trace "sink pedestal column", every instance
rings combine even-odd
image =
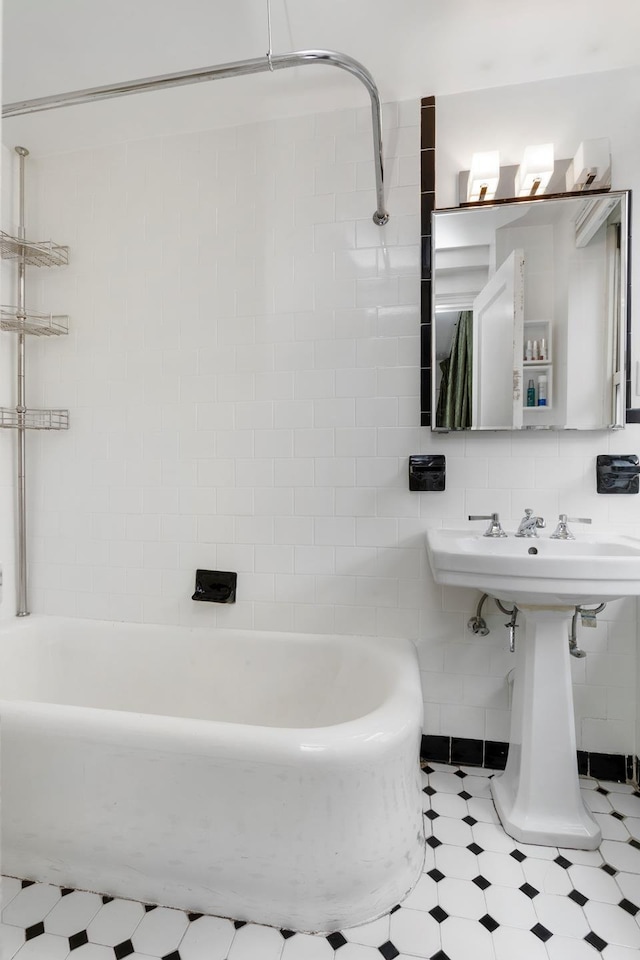
[[[519,607],[524,619],[525,634],[518,642],[508,761],[503,775],[492,778],[492,793],[500,819],[507,833],[515,839],[523,842],[580,849],[596,849],[601,839],[600,829],[581,799],[577,769],[575,726],[568,640],[568,623],[574,612],[574,607],[530,607]]]

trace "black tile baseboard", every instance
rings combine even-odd
[[[486,741],[469,738],[449,737],[441,735],[423,735],[421,745],[421,760],[432,761],[457,765],[476,766],[502,770],[506,766],[509,744],[505,742]],[[595,753],[581,750],[577,752],[577,764],[579,774],[607,781],[636,783],[640,772],[640,762],[637,756]]]
[[[451,762],[462,765],[483,766],[484,750],[483,741],[479,740],[451,737]]]
[[[508,754],[509,744],[505,742],[486,741],[484,753],[484,765],[494,769],[504,769],[506,765]]]
[[[421,759],[431,760],[446,763],[451,763],[451,737],[432,735],[423,735],[421,745]]]
[[[627,757],[622,755],[614,755],[598,753],[589,753],[589,775],[601,780],[619,782],[625,782],[627,778]]]

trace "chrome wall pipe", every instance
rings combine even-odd
[[[346,71],[358,79],[366,87],[371,103],[372,126],[377,202],[377,206],[373,216],[374,223],[384,225],[389,217],[385,207],[382,146],[381,105],[378,90],[371,74],[361,63],[345,54],[328,50],[304,50],[234,62],[109,85],[95,87],[7,104],[2,109],[3,119],[64,107],[179,86],[265,72],[318,63],[326,64]]]
[[[26,405],[25,382],[25,335],[23,331],[18,334],[16,363],[17,383],[17,493],[17,617],[29,616],[28,591],[26,507],[26,436],[25,419]],[[19,212],[18,238],[23,241],[26,237],[25,220],[25,159],[30,151],[18,145],[15,149],[19,159],[18,209]],[[26,305],[26,255],[24,246],[18,260],[17,317],[24,320]]]

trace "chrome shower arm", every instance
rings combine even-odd
[[[382,147],[381,103],[377,87],[370,72],[358,61],[347,55],[334,51],[320,49],[296,51],[284,54],[251,59],[108,85],[100,86],[6,104],[2,109],[3,119],[69,106],[179,86],[265,72],[316,63],[323,63],[344,70],[357,78],[365,87],[370,96],[377,200],[377,207],[373,217],[375,223],[382,225],[388,221],[384,193]]]

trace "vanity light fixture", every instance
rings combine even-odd
[[[610,146],[608,137],[583,141],[569,165],[566,175],[566,190],[571,193],[586,190],[607,189],[611,184],[611,163]]]
[[[544,193],[554,171],[554,147],[552,143],[526,146],[523,158],[515,177],[515,195],[522,197],[539,195]]]
[[[497,191],[500,175],[500,169],[499,150],[473,153],[467,188],[467,202],[480,202],[493,200]]]

